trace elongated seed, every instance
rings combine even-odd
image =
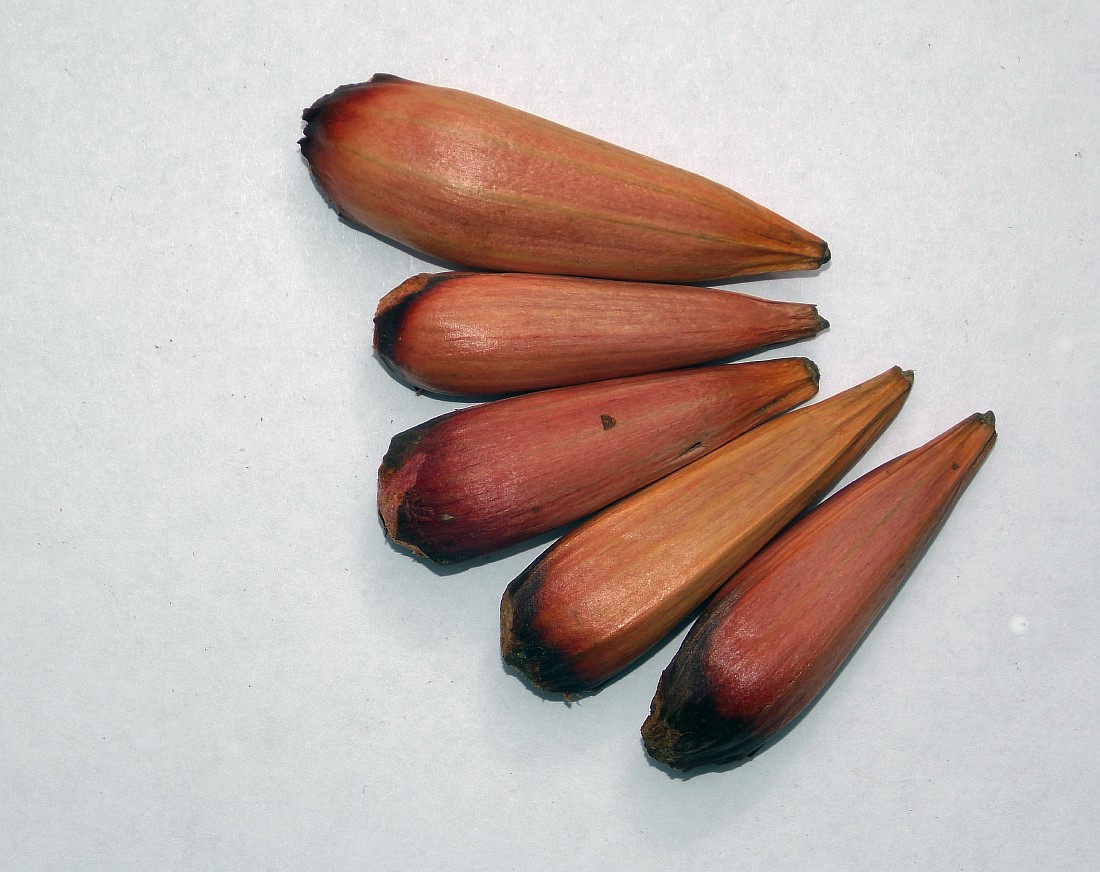
[[[885,607],[992,447],[996,437],[992,412],[970,417],[927,444],[877,468],[826,501],[778,537],[727,582],[710,603],[663,674],[642,733],[649,754],[678,769],[735,761],[751,754],[800,714],[821,692]]]
[[[714,450],[748,429],[814,396],[817,383],[817,368],[806,359],[784,359],[652,374],[527,394],[451,413],[394,437],[379,472],[378,507],[388,534],[398,543],[437,562],[448,563],[488,553],[586,515]]]
[[[307,109],[301,148],[319,187],[342,216],[433,256],[482,269],[653,281],[690,282],[777,271],[815,269],[830,258],[823,240],[726,187],[699,176],[473,94],[377,74],[370,82],[342,87]]]
[[[812,305],[769,301],[737,293],[706,288],[513,273],[444,273],[416,275],[381,299],[375,319],[375,347],[381,359],[411,384],[434,391],[470,395],[507,394],[672,369],[741,354],[763,346],[813,336],[828,325]]]

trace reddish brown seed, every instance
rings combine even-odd
[[[649,754],[678,770],[733,761],[748,756],[800,714],[822,691],[889,601],[991,449],[996,437],[992,412],[971,417],[929,443],[874,470],[826,501],[771,543],[730,580],[712,600],[663,675],[642,733]]]
[[[806,359],[783,359],[647,375],[533,393],[481,405],[440,417],[393,438],[379,473],[378,506],[388,535],[400,544],[439,563],[451,563],[497,550],[584,516],[689,463],[763,421],[814,396],[817,384],[817,368]]]
[[[340,214],[375,231],[433,256],[480,269],[588,276],[643,281],[690,282],[777,271],[815,269],[830,258],[823,240],[722,185],[518,110],[469,93],[378,75],[369,82],[340,88],[305,111],[305,134],[300,144],[317,184]]]
[[[679,368],[748,352],[763,346],[814,336],[828,325],[813,305],[770,301],[728,291],[704,288],[513,273],[444,273],[413,276],[382,299],[376,312],[374,346],[381,358],[404,379],[417,386],[442,393],[481,395],[514,393]]]
[[[501,605],[501,646],[504,659],[545,690],[573,692],[591,689],[610,679],[671,632],[733,573],[795,516],[830,489],[896,415],[911,388],[911,375],[896,368],[820,403],[778,417],[594,517],[565,536],[508,586]]]

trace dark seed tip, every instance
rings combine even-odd
[[[307,140],[315,131],[315,127],[323,123],[325,119],[325,111],[342,100],[351,92],[359,91],[369,86],[370,83],[350,83],[339,86],[329,93],[321,97],[302,112],[302,118],[306,123],[305,136]],[[391,76],[390,80],[403,81]]]
[[[375,84],[388,83],[408,83],[411,81],[392,74],[384,73],[375,73],[369,81],[369,83]]]
[[[537,620],[539,591],[542,583],[541,558],[530,566],[508,585],[501,602],[501,653],[505,662],[517,670],[533,685],[543,691],[555,693],[585,692],[594,688],[576,675],[569,658],[546,641],[535,625]]]
[[[820,369],[814,361],[808,358],[801,358],[801,359],[807,370],[810,379],[815,387],[818,387],[820,383]]]
[[[386,526],[392,540],[415,554],[441,566],[446,566],[464,561],[480,554],[476,549],[466,548],[457,548],[449,545],[444,541],[437,541],[437,537],[433,535],[433,527],[422,523],[407,495],[398,506],[394,514],[393,531]]]
[[[554,693],[566,693],[586,691],[592,689],[577,679],[567,658],[557,651],[543,646],[533,628],[526,626],[518,626],[513,622],[508,627],[502,626],[502,656],[505,662],[519,672],[533,685],[542,691]]]
[[[646,752],[656,761],[672,768],[679,769],[684,768],[681,760],[675,749],[680,740],[680,733],[655,714],[651,713],[642,726],[641,733]]]

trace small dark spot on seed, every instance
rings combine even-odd
[[[615,418],[606,414],[601,414],[601,420],[602,426],[605,431],[614,428],[617,422]]]

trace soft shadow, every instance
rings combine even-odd
[[[339,213],[329,200],[328,204],[337,215],[339,221],[346,226],[374,238],[379,241],[399,250],[413,258],[440,268],[445,271],[458,271],[469,270],[470,268],[457,263],[444,260],[412,247],[386,236]],[[321,190],[314,179],[314,186]]]
[[[684,368],[686,369],[728,364],[733,364],[753,361],[766,351],[779,351],[792,348],[796,346],[802,346],[831,330],[831,326],[828,326],[815,335],[776,343],[751,349],[736,355],[721,358]],[[793,357],[809,358],[809,354],[794,354]],[[771,358],[758,358],[762,360]]]
[[[450,564],[438,564],[428,558],[417,555],[405,548],[396,544],[386,533],[385,526],[380,515],[376,515],[376,522],[387,545],[392,551],[418,563],[440,578],[448,577],[479,568],[517,555],[532,548],[545,548],[579,524],[583,518],[522,541],[511,546],[487,554]]]
[[[412,391],[419,396],[424,396],[438,401],[454,403],[478,404],[533,392],[531,391],[522,391],[511,394],[454,394],[439,392],[413,385],[403,377],[401,373],[394,369],[386,359],[375,350],[372,356],[378,363],[387,376],[405,388]]]
[[[694,282],[689,284],[701,287],[732,288],[748,284],[769,281],[781,281],[785,279],[805,279],[827,272],[832,266],[832,260],[815,269],[791,271],[780,271],[741,276],[718,281],[702,282]]]

